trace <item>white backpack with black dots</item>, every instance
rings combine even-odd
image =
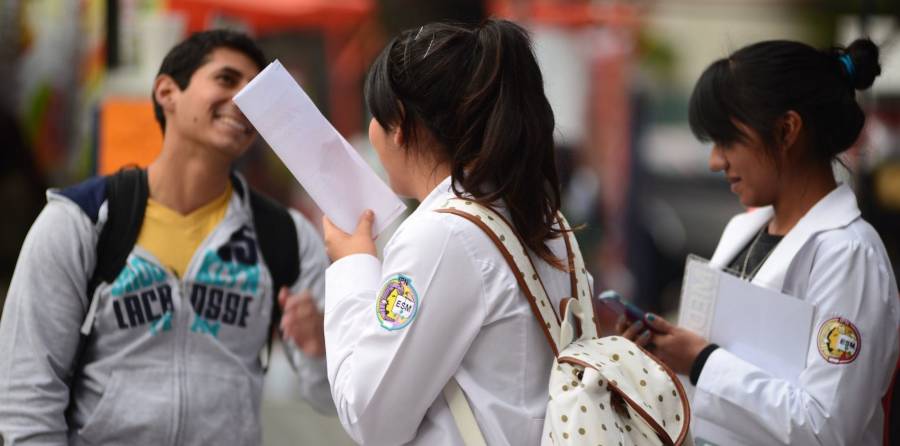
[[[501,251],[512,269],[535,315],[541,323],[555,357],[549,380],[549,396],[541,445],[596,445],[615,446],[642,445],[691,445],[689,433],[690,411],[683,387],[672,371],[640,347],[625,338],[614,336],[599,338],[591,300],[588,277],[578,245],[564,217],[559,213],[559,222],[565,233],[573,296],[563,299],[560,312],[562,320],[556,314],[525,247],[508,222],[498,213],[473,201],[451,198],[439,212],[455,214],[469,220],[484,230]],[[463,392],[454,379],[445,386],[444,393],[466,445],[477,446],[486,444]]]

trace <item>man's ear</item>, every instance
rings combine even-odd
[[[175,98],[181,90],[175,81],[171,76],[164,74],[160,74],[154,81],[153,93],[156,101],[164,111],[164,114],[171,114],[175,108]]]
[[[780,124],[778,131],[779,142],[781,147],[786,149],[791,147],[797,142],[804,127],[803,117],[797,112],[793,110],[790,110],[781,117]]]

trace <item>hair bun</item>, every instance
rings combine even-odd
[[[847,68],[842,63],[842,69],[845,73],[849,74],[852,86],[857,90],[864,90],[869,88],[873,83],[875,78],[881,74],[881,67],[879,61],[879,48],[868,38],[854,40],[844,51],[844,55],[848,55],[852,63],[852,72],[848,72]]]

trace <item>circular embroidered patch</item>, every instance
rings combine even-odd
[[[827,362],[835,364],[844,364],[852,362],[858,355],[861,345],[861,337],[859,332],[853,323],[843,318],[837,317],[823,322],[818,331],[817,338],[818,349],[821,355]]]
[[[405,327],[415,318],[418,307],[418,297],[410,278],[401,274],[388,279],[377,296],[376,305],[376,315],[381,326],[388,330],[397,330]]]

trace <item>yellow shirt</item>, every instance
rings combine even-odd
[[[195,252],[203,241],[224,218],[232,192],[230,183],[225,192],[211,202],[185,216],[167,207],[152,199],[148,199],[143,223],[136,243],[154,255],[161,264],[174,271],[179,277],[183,276]]]

